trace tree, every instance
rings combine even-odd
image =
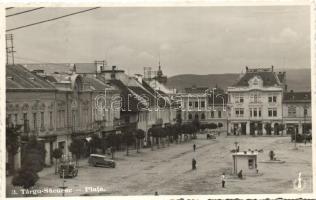
[[[6,149],[8,153],[8,158],[10,173],[13,173],[14,171],[14,165],[15,165],[14,161],[14,157],[18,152],[21,145],[20,136],[20,130],[22,126],[21,125],[15,126],[13,126],[7,119],[6,124]]]
[[[123,140],[126,145],[126,154],[128,157],[129,153],[129,145],[130,145],[132,144],[134,139],[134,135],[132,131],[128,130],[123,134]]]
[[[112,133],[108,135],[106,139],[108,144],[111,148],[111,155],[113,160],[114,158],[115,148],[113,148],[119,146],[120,142],[120,140],[119,135],[115,134],[116,133]]]
[[[145,137],[145,131],[141,129],[137,129],[136,132],[137,146],[137,153],[139,153],[139,150],[141,142]]]
[[[78,167],[78,161],[82,153],[83,155],[84,151],[84,142],[82,140],[78,139],[73,139],[73,141],[72,142],[68,148],[71,153],[75,156],[76,164]]]
[[[209,123],[211,124],[207,124],[207,128],[210,129],[216,129],[217,127],[218,126],[214,123]]]
[[[89,150],[90,148],[89,153],[91,154],[92,152],[92,154],[97,152],[97,148],[98,150],[101,146],[101,140],[98,135],[94,134],[95,135],[92,135],[91,139],[88,144],[89,144]]]
[[[223,126],[223,125],[220,121],[218,124],[218,128],[224,127]]]
[[[56,160],[55,165],[55,174],[57,174],[57,171],[58,161],[62,156],[63,153],[61,149],[57,148],[55,149],[54,149],[52,153],[52,157],[55,158],[55,162]]]
[[[192,124],[195,130],[198,131],[200,130],[200,126],[201,126],[200,122],[198,118],[195,118],[192,122]]]
[[[22,166],[27,166],[34,170],[36,172],[37,172],[41,171],[44,167],[45,163],[45,159],[46,151],[44,147],[44,144],[38,141],[35,137],[31,137],[28,142],[24,147],[24,153],[23,151],[24,157],[23,155],[24,158],[22,162]]]
[[[281,131],[281,135],[283,136],[283,133],[285,129],[285,125],[283,124],[279,124],[279,131]]]
[[[270,123],[266,123],[268,124],[265,124],[264,128],[265,128],[267,134],[270,135],[271,135],[272,128]]]
[[[18,173],[14,176],[12,180],[12,184],[15,186],[19,186],[25,188],[23,189],[28,189],[35,185],[36,182],[38,181],[39,177],[35,171],[28,167],[24,167],[20,169]]]

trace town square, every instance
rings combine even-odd
[[[311,81],[309,4],[296,6],[267,6],[143,7],[84,7],[80,8],[46,7],[6,7],[6,64],[5,68],[6,98],[6,197],[114,196],[145,195],[155,196],[172,195],[265,194],[313,193],[312,140],[312,92]]]

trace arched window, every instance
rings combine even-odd
[[[189,113],[188,118],[190,121],[192,119],[192,115],[193,114]]]
[[[201,119],[204,120],[205,120],[205,114],[203,112],[201,115]]]

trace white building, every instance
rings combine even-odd
[[[285,80],[285,73],[274,73],[273,66],[270,68],[266,68],[250,69],[246,66],[246,73],[242,75],[235,85],[227,88],[228,96],[228,104],[229,108],[228,123],[228,134],[233,135],[277,135],[281,133],[280,126],[283,122],[282,117],[282,108],[283,90],[286,89]]]

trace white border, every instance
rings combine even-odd
[[[177,6],[181,7],[202,6],[279,6],[310,5],[311,39],[311,68],[312,108],[313,114],[316,113],[316,101],[314,97],[316,94],[315,88],[316,84],[314,77],[316,76],[315,65],[315,39],[316,35],[315,30],[316,25],[315,16],[316,9],[314,0],[263,0],[259,1],[251,0],[237,1],[229,0],[223,1],[225,0],[199,0],[195,1],[191,0],[153,0],[149,1],[143,0],[121,0],[117,1],[113,0],[93,1],[85,0],[69,1],[47,0],[43,1],[27,0],[18,0],[12,1],[8,0],[4,0],[4,3],[0,3],[0,43],[1,47],[0,54],[0,62],[2,66],[3,72],[5,71],[5,20],[5,7],[34,7],[38,6],[57,7],[91,7],[95,6],[110,7],[150,7],[154,6],[159,7],[170,7]],[[316,198],[316,173],[314,169],[313,172],[313,194],[251,194],[213,195],[177,195],[155,196],[123,196],[125,197],[111,196],[89,197],[87,198],[91,199],[139,199],[193,199],[264,199],[268,198],[272,199],[281,198],[289,199],[306,198]],[[0,193],[2,198],[5,198],[6,185],[4,180],[6,180],[5,175],[5,113],[5,84],[5,73],[4,73],[0,73],[0,125],[1,129],[0,131],[1,137],[0,150],[1,154],[0,161],[1,164],[0,169],[2,173],[0,179]],[[315,150],[316,142],[314,138],[312,142],[313,148],[313,170],[316,166],[316,157],[314,152]],[[85,199],[88,197],[65,197],[69,199]],[[59,199],[63,197],[44,197],[48,199]],[[316,121],[316,117],[312,117],[313,125]],[[29,197],[26,199],[40,199],[35,197]],[[12,199],[22,199],[20,198],[9,198]],[[313,133],[314,135],[315,130],[313,128]]]

